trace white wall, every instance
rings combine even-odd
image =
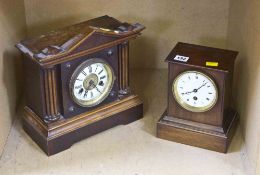
[[[230,12],[228,32],[228,48],[238,50],[240,53],[237,61],[236,70],[236,74],[234,87],[235,91],[234,96],[237,108],[241,116],[241,121],[240,121],[242,128],[247,151],[250,164],[254,167],[254,171],[256,172],[256,168],[260,162],[259,144],[260,142],[260,72],[260,0],[230,0]],[[260,174],[259,168],[258,173]]]
[[[21,94],[22,83],[21,74],[21,55],[18,51],[14,46],[16,42],[22,39],[25,35],[26,30],[24,4],[22,0],[1,0],[0,3],[0,156],[2,152],[10,129],[15,116],[16,110],[17,105]]]
[[[137,68],[167,68],[167,64],[163,61],[169,52],[178,41],[194,43],[224,48],[226,47],[227,30],[228,20],[229,0],[141,0],[112,0],[114,1],[103,0],[44,0],[44,4],[42,0],[25,0],[26,14],[29,35],[32,35],[44,32],[81,21],[107,14],[122,20],[133,22],[139,22],[145,25],[147,28],[143,33],[142,39],[134,41],[131,48],[136,52],[131,52],[131,66]]]

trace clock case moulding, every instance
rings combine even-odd
[[[45,151],[47,155],[52,155],[69,148],[73,143],[120,124],[127,124],[143,117],[143,104],[139,97],[131,92],[129,85],[129,40],[136,38],[145,27],[137,23],[135,24],[123,23],[114,18],[107,16],[103,16],[47,33],[47,34],[22,41],[15,46],[26,56],[23,60],[24,66],[26,102],[23,118],[23,128],[40,147]],[[108,97],[95,107],[86,108],[78,106],[74,103],[69,95],[69,80],[73,72],[78,65],[89,58],[102,58],[111,66],[115,73],[115,80],[114,85]],[[74,106],[72,112],[68,110],[70,105]]]
[[[157,137],[199,147],[224,153],[227,152],[228,147],[233,136],[238,122],[238,113],[232,107],[232,82],[234,67],[234,63],[238,52],[234,51],[214,48],[184,43],[179,42],[167,57],[165,61],[168,62],[168,97],[167,108],[157,123]],[[191,70],[199,71],[209,76],[215,83],[218,89],[218,98],[216,104],[209,110],[205,112],[192,112],[185,109],[178,104],[174,98],[172,91],[172,84],[175,78],[181,73],[185,71],[193,71]],[[182,62],[174,59],[176,55],[184,56],[189,58],[187,62]],[[206,62],[208,63],[219,64],[216,66],[206,66]]]

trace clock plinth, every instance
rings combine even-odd
[[[25,114],[23,117],[23,128],[31,137],[42,149],[48,156],[58,153],[71,147],[75,143],[85,138],[89,137],[112,127],[119,125],[125,125],[132,122],[142,118],[143,114],[143,104],[137,95],[131,95],[123,99],[116,101],[96,109],[92,111],[83,113],[66,120],[67,119],[60,119],[58,122],[52,123],[47,126],[43,121],[39,120],[39,116],[36,115],[30,108],[26,106],[24,110]]]
[[[229,145],[234,135],[236,128],[238,124],[238,112],[233,111],[228,114],[228,120],[225,125],[226,128],[220,127],[194,122],[189,121],[167,116],[165,112],[162,116],[157,123],[157,137],[171,141],[179,142],[180,143],[203,148],[219,152],[226,153]]]

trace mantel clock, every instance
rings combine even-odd
[[[190,44],[184,43],[178,43],[166,59],[168,63],[168,103],[166,111],[157,123],[157,136],[161,138],[200,147],[221,152],[226,152],[238,122],[238,114],[232,107],[232,81],[235,59],[238,53],[234,51],[213,48]]]
[[[23,40],[15,46],[26,55],[24,60],[26,100],[26,105],[24,109],[23,124],[24,129],[32,138],[49,156],[69,148],[74,143],[80,140],[117,125],[122,124],[127,124],[141,118],[143,114],[143,105],[141,100],[131,90],[129,86],[129,40],[137,37],[144,28],[140,23],[130,24],[125,22],[121,22],[114,18],[107,16],[103,16],[70,26],[34,38]]]

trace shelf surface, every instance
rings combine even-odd
[[[53,156],[49,157],[40,149],[22,129],[19,115],[11,131],[2,156],[0,162],[0,174],[7,175],[13,175],[17,174],[22,175],[44,175],[59,174],[66,175],[70,174],[79,175],[92,175],[96,174],[101,175],[168,175],[176,174],[183,175],[243,175],[248,174],[243,163],[245,161],[243,143],[239,127],[227,153],[228,154],[219,153],[156,138],[156,123],[166,108],[167,74],[167,70],[135,70],[131,72],[131,85],[136,94],[140,95],[144,103],[144,118],[128,125],[123,125],[112,128],[75,144],[69,149]]]

